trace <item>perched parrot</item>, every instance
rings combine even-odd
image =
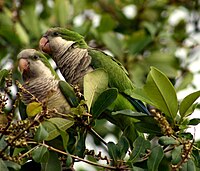
[[[67,82],[59,80],[59,77],[51,66],[46,57],[40,52],[34,49],[25,49],[20,52],[17,57],[18,59],[18,63],[19,69],[22,75],[23,81],[24,81],[23,86],[27,91],[27,92],[22,91],[22,101],[26,104],[28,104],[33,101],[32,99],[32,95],[33,95],[41,102],[46,102],[47,107],[50,109],[55,109],[59,112],[68,114],[70,111],[71,102],[75,99],[68,97],[70,99],[68,100],[67,101],[63,93],[60,88],[60,85]],[[71,88],[73,87],[69,87],[68,90]]]
[[[114,58],[98,50],[92,48],[87,45],[84,39],[84,37],[77,33],[64,28],[58,28],[50,28],[43,36],[40,40],[39,45],[40,49],[44,52],[50,55],[56,63],[62,74],[67,82],[73,85],[79,85],[82,89],[83,83],[83,77],[88,73],[98,68],[102,68],[107,72],[109,81],[108,80],[109,87],[117,88],[120,93],[118,96],[118,103],[115,110],[130,109],[134,109],[134,108],[138,111],[149,114],[145,106],[139,100],[131,98],[130,96],[124,93],[125,90],[130,89],[134,89],[134,86],[131,80],[129,79],[128,74],[124,67],[121,64],[121,63]],[[110,114],[108,120],[120,127],[122,130],[129,129],[129,133],[132,134],[136,133],[132,120],[128,117],[123,116],[115,117]],[[129,139],[134,140],[135,136]]]

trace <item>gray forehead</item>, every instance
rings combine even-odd
[[[18,60],[20,58],[27,58],[29,56],[33,56],[35,54],[36,50],[34,49],[25,49],[21,51],[17,56]]]

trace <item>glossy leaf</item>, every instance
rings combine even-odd
[[[34,102],[30,103],[27,105],[26,112],[28,116],[29,117],[33,117],[42,111],[42,104],[37,102]]]
[[[3,171],[9,171],[9,170],[6,165],[4,161],[0,158],[0,170]]]
[[[175,145],[176,143],[176,145],[180,143],[172,137],[164,136],[163,136],[159,138],[159,141],[158,141],[160,145]]]
[[[108,87],[108,76],[106,72],[102,69],[98,69],[85,75],[84,80],[84,95],[86,102],[87,105],[90,112],[91,107],[96,100],[99,95]]]
[[[169,80],[162,72],[157,69],[153,67],[151,67],[151,70],[149,74],[148,73],[147,81],[144,87],[144,90],[147,95],[151,100],[152,101],[154,106],[159,109],[166,114],[169,118],[173,120],[176,117],[178,109],[178,102],[175,90],[173,86]]]
[[[150,142],[147,140],[144,139],[146,138],[139,136],[135,141],[133,144],[133,149],[132,151],[129,159],[128,162],[134,163],[142,160],[142,155],[143,157],[146,153],[146,151],[148,148],[149,150],[151,145]]]
[[[39,128],[38,128],[34,137],[34,140],[38,141],[39,142],[40,142],[46,139],[49,135],[49,133],[45,128],[42,123],[40,123]]]
[[[75,154],[80,157],[84,158],[84,154],[86,147],[85,140],[86,142],[87,131],[86,130],[82,130],[79,135],[78,138],[78,139],[75,149],[76,147],[75,151],[76,150]]]
[[[129,148],[129,143],[126,137],[125,136],[121,136],[117,144],[112,143],[114,142],[110,142],[107,144],[108,150],[108,152],[111,157],[114,161],[115,162],[120,159],[121,160],[123,160]]]
[[[159,135],[161,134],[161,130],[160,127],[155,124],[151,123],[138,122],[134,124],[136,125],[135,126],[138,131],[144,133],[150,133],[154,134]]]
[[[129,143],[126,137],[125,136],[121,136],[123,137],[120,137],[119,142],[117,144],[119,152],[119,157],[122,161],[123,160],[129,148]]]
[[[190,94],[184,98],[180,104],[180,108],[179,111],[182,118],[189,115],[190,113],[191,115],[191,111],[190,109],[195,101],[199,98],[200,94],[200,91],[196,91],[196,92]]]
[[[48,137],[45,138],[45,140],[49,141],[55,138],[59,135],[60,135],[60,134],[59,130],[63,130],[64,131],[71,127],[74,123],[73,121],[61,118],[50,118],[49,120],[45,121],[42,122],[42,125],[48,133]]]
[[[7,161],[4,161],[5,164],[6,164],[7,168],[11,168],[15,170],[20,170],[21,169],[21,165],[13,161],[9,161],[8,159]],[[11,170],[11,169],[10,169]]]
[[[63,81],[59,81],[59,87],[61,91],[69,103],[74,107],[78,106],[79,102],[73,89],[67,82]]]
[[[114,102],[117,97],[118,93],[117,89],[115,88],[110,88],[104,91],[98,96],[96,101],[95,101],[93,106],[92,107],[91,113],[92,113],[94,119],[98,118],[101,113],[109,106]]]
[[[151,151],[151,153],[147,161],[148,171],[158,171],[158,169],[159,165],[162,160],[164,156],[164,153],[162,148],[160,147],[162,146],[158,146],[154,147]]]
[[[34,161],[39,163],[40,162],[46,162],[48,158],[48,154],[49,155],[47,147],[43,146],[41,146],[37,148],[32,151],[32,156]]]
[[[200,119],[198,118],[194,118],[190,120],[188,125],[198,125],[200,123]]]
[[[57,153],[53,151],[49,151],[49,156],[47,162],[42,163],[42,170],[45,171],[61,171],[61,162],[59,161]]]
[[[135,118],[139,120],[143,120],[153,119],[153,120],[150,121],[153,121],[154,119],[153,118],[153,117],[143,113],[133,111],[129,109],[123,109],[125,110],[115,111],[117,112],[112,112],[112,115],[124,115],[130,117]]]
[[[195,165],[195,164],[192,159],[190,159],[185,163],[183,163],[181,169],[180,167],[180,171],[196,171],[197,169]]]
[[[110,156],[113,160],[115,162],[117,162],[119,154],[118,151],[116,144],[113,143],[113,142],[109,142],[107,143],[108,151],[108,152]]]
[[[173,151],[172,152],[172,162],[171,160],[172,164],[174,164],[175,165],[179,163],[182,159],[181,155],[183,146],[181,145],[176,147],[175,147]]]
[[[69,139],[69,136],[66,131],[60,130],[59,131],[59,132],[62,138],[63,146],[66,151],[68,143]]]

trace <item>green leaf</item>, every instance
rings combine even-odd
[[[5,69],[1,70],[0,71],[0,85],[2,85],[4,83],[6,75],[7,76],[9,72],[9,71]]]
[[[180,171],[196,171],[197,170],[195,164],[192,159],[189,159],[187,162],[182,164],[182,168],[180,168]]]
[[[108,152],[111,157],[114,161],[114,163],[118,161],[116,160],[123,160],[127,152],[129,147],[129,143],[125,136],[121,136],[123,137],[120,137],[119,142],[116,144],[112,143],[114,142],[110,142],[107,144],[108,150]]]
[[[151,67],[151,70],[149,74],[148,73],[147,81],[144,87],[144,91],[149,98],[150,98],[153,103],[154,106],[159,109],[163,112],[172,120],[176,117],[178,109],[178,102],[175,90],[173,86],[167,77],[161,72],[157,69],[153,67]]]
[[[176,147],[175,147],[173,151],[172,152],[172,159],[171,163],[174,165],[178,164],[182,159],[181,155],[183,146],[181,145]]]
[[[160,127],[155,124],[149,123],[140,122],[136,122],[135,125],[136,129],[140,132],[145,133],[150,133],[154,134],[159,135],[161,134],[161,130]]]
[[[126,137],[125,136],[121,136],[118,143],[117,144],[119,153],[119,157],[122,161],[123,160],[129,148],[129,143]]]
[[[103,34],[102,35],[101,37],[103,42],[110,51],[111,49],[111,51],[115,56],[120,57],[124,56],[123,51],[124,51],[122,47],[123,47],[123,45],[121,41],[117,38],[117,34],[116,36],[113,32],[107,32]]]
[[[32,156],[34,161],[38,163],[43,162],[47,162],[48,157],[49,153],[47,147],[43,146],[41,146],[37,148],[32,151]]]
[[[62,138],[63,146],[66,151],[68,143],[69,139],[69,136],[66,131],[60,130],[59,131]]]
[[[70,104],[72,105],[70,106],[77,107],[79,103],[79,102],[73,89],[67,82],[61,80],[60,82],[59,80],[59,87],[62,93]]]
[[[113,142],[109,142],[107,143],[108,151],[108,152],[111,158],[113,159],[114,163],[117,162],[119,154],[118,151],[116,144],[113,143]]]
[[[111,15],[105,13],[105,14],[102,15],[100,23],[97,29],[99,32],[105,32],[112,31],[116,24],[115,20],[111,17]]]
[[[69,14],[70,8],[70,3],[68,1],[62,0],[55,0],[55,8],[54,6],[55,12],[55,16],[58,21],[58,23],[61,27],[65,27],[67,23],[69,15],[70,13]]]
[[[114,102],[117,97],[118,93],[117,89],[115,88],[110,88],[106,90],[101,93],[98,97],[94,103],[94,105],[92,107],[91,112],[93,116],[94,119],[98,118],[101,113],[109,106]]]
[[[36,115],[42,111],[42,104],[37,102],[34,102],[30,103],[27,105],[26,112],[29,117],[32,117]]]
[[[193,80],[194,75],[193,74],[192,72],[188,71],[185,73],[184,74],[181,79],[180,83],[177,85],[176,86],[176,90],[177,92],[186,88],[187,88],[188,84],[189,86]]]
[[[7,168],[11,168],[15,170],[20,170],[21,169],[21,165],[18,164],[18,163],[11,161],[7,160],[9,161],[4,161],[5,165],[6,163]],[[0,168],[0,170],[1,170],[1,169]]]
[[[132,150],[129,160],[127,161],[133,163],[143,160],[140,158],[146,154],[146,150],[149,149],[150,149],[151,144],[150,143],[147,139],[146,141],[145,138],[140,136],[134,141],[133,146],[133,150]]]
[[[46,139],[49,135],[49,134],[45,128],[42,123],[40,123],[39,128],[38,128],[34,137],[34,140],[38,142],[40,142]]]
[[[179,111],[182,118],[189,115],[190,113],[191,115],[191,111],[190,109],[194,102],[198,99],[200,95],[200,91],[196,91],[196,92],[190,94],[184,98],[180,104],[180,108]]]
[[[200,123],[200,119],[198,118],[194,118],[190,120],[188,125],[198,125]]]
[[[80,157],[83,158],[84,158],[85,153],[84,155],[84,153],[86,148],[85,142],[87,134],[87,131],[85,130],[81,130],[81,131],[78,137],[79,138],[76,145],[76,150],[75,154]]]
[[[160,145],[177,145],[180,143],[172,137],[165,136],[161,136],[163,137],[160,137],[158,142],[159,142]]]
[[[42,171],[61,171],[62,167],[61,169],[61,163],[59,159],[58,158],[57,152],[56,154],[54,151],[49,151],[49,156],[47,162],[41,163],[42,165],[41,164],[42,168]]]
[[[91,107],[96,100],[99,95],[108,87],[108,76],[105,70],[101,69],[97,69],[92,72],[91,72],[84,76],[84,96],[90,113]]]
[[[30,4],[32,5],[23,6],[23,15],[21,15],[21,19],[23,23],[23,26],[25,26],[26,30],[30,31],[29,32],[29,36],[36,37],[38,38],[41,34],[40,25],[40,24],[38,16],[35,11],[35,9],[36,5],[34,4]]]
[[[1,27],[0,32],[1,37],[3,37],[6,41],[12,45],[19,45],[20,43],[19,37],[16,35],[14,26],[14,22],[12,21],[11,12],[11,11],[4,6],[5,7],[4,10],[5,13],[1,12],[0,15],[0,23]]]
[[[161,71],[168,77],[173,78],[177,77],[178,68],[178,64],[177,60],[174,56],[174,54],[173,50],[170,51],[165,51],[167,52],[159,51],[155,51],[150,54],[151,55],[144,59],[146,60],[145,61],[146,65],[150,67],[153,66]]]
[[[9,171],[9,170],[6,165],[4,161],[0,158],[0,170],[3,171]]]
[[[151,36],[147,35],[146,34],[144,30],[140,30],[140,31],[135,32],[131,35],[128,37],[127,44],[128,48],[130,52],[130,53],[135,54],[141,52],[152,40]]]
[[[190,159],[185,163],[183,164],[181,169],[179,170],[182,171],[194,171],[199,170],[199,167],[196,167],[196,166],[193,160],[191,159]],[[198,169],[197,170],[197,168],[198,168]]]
[[[164,153],[162,148],[160,147],[162,146],[158,146],[154,147],[151,151],[151,153],[147,161],[148,171],[157,171],[160,163],[163,157],[164,157]]]
[[[31,43],[29,41],[29,37],[25,30],[19,22],[15,23],[16,34],[17,34],[22,44],[26,44],[24,45]]]
[[[49,120],[45,121],[42,122],[42,125],[48,133],[48,137],[44,139],[47,141],[49,141],[55,138],[59,135],[60,135],[60,131],[58,130],[62,130],[64,131],[71,127],[74,123],[74,121],[69,120],[61,118],[50,118]]]
[[[133,111],[129,109],[124,109],[126,110],[115,111],[117,112],[112,112],[112,115],[123,115],[133,118],[135,118],[142,121],[146,121],[151,120],[150,122],[152,122],[156,119],[153,118],[153,116],[150,116],[146,114],[138,112]]]

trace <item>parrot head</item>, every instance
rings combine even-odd
[[[40,40],[39,45],[40,49],[44,52],[50,55],[51,55],[54,53],[58,53],[58,52],[63,50],[63,48],[66,50],[72,46],[73,45],[74,45],[81,48],[87,48],[87,45],[85,41],[84,42],[84,37],[77,33],[69,30],[65,28],[55,27],[56,28],[51,28],[48,30],[47,31]]]
[[[57,76],[55,72],[49,63],[46,57],[40,52],[34,49],[25,49],[20,52],[17,57],[18,59],[18,63],[19,69],[22,75],[24,81],[28,81],[42,76],[43,77],[48,77],[53,75]]]

